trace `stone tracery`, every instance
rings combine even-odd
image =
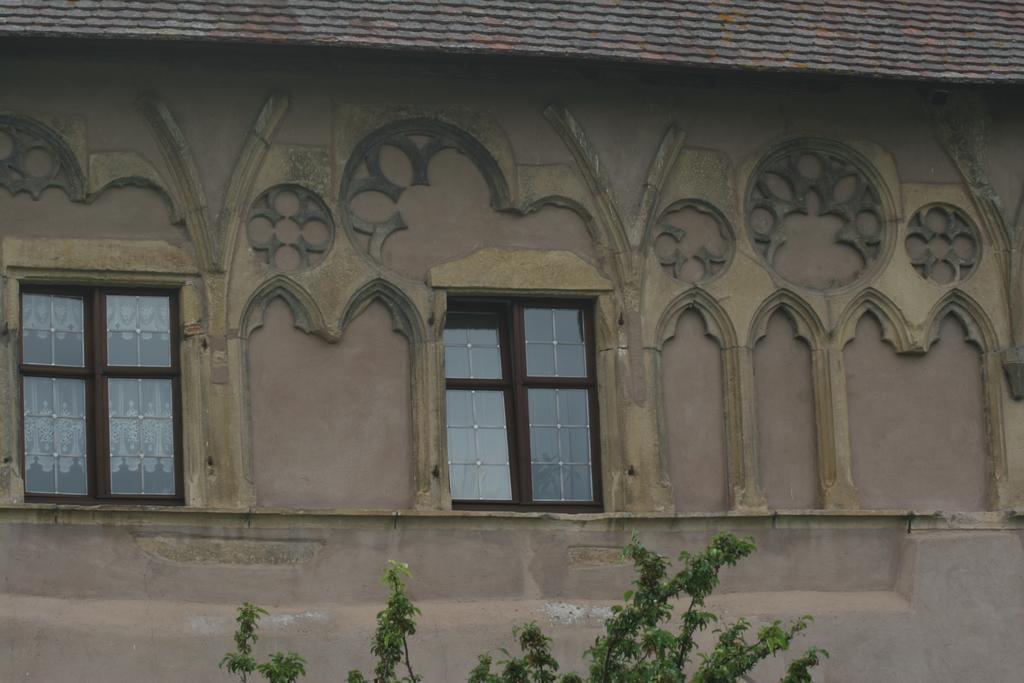
[[[265,252],[266,261],[274,270],[293,271],[308,268],[320,262],[333,243],[335,234],[335,226],[328,210],[319,197],[310,191],[298,185],[277,185],[263,192],[252,205],[246,229],[250,245],[256,251]]]
[[[751,180],[747,196],[746,213],[750,238],[770,268],[795,284],[813,289],[830,290],[850,284],[860,279],[880,257],[884,243],[884,222],[881,199],[878,190],[860,166],[836,152],[823,150],[807,143],[787,147],[772,154],[759,165]],[[783,264],[779,256],[785,246],[801,256]],[[832,235],[821,232],[833,229]]]
[[[446,150],[455,150],[470,159],[481,172],[490,190],[492,207],[499,210],[509,205],[508,188],[495,160],[480,143],[453,126],[432,120],[420,119],[401,122],[380,130],[364,139],[353,153],[346,168],[342,186],[342,205],[353,231],[370,238],[364,249],[375,262],[381,263],[384,242],[394,233],[409,228],[397,207],[400,196],[410,187],[430,185],[428,170],[431,161],[439,153]],[[352,210],[352,203],[357,196],[374,192],[382,194],[395,205],[394,211],[385,217],[365,217]],[[408,178],[391,178],[382,166],[382,152],[388,147],[396,149],[408,160],[410,174]]]
[[[71,199],[82,199],[84,183],[78,162],[59,135],[47,127],[29,119],[8,114],[0,114],[0,185],[14,194],[25,192],[38,199],[44,190],[53,187],[63,189]]]
[[[925,205],[916,212],[909,222],[905,245],[915,271],[924,278],[940,284],[946,284],[965,279],[975,271],[980,254],[981,242],[977,229],[969,219],[957,208],[941,204]]]
[[[664,212],[655,229],[653,247],[659,263],[667,274],[679,280],[690,283],[704,282],[724,271],[731,259],[734,248],[733,231],[725,217],[711,205],[698,200],[683,200],[672,205]]]

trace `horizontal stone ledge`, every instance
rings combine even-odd
[[[396,528],[406,526],[482,529],[526,527],[588,531],[625,531],[632,527],[656,530],[733,530],[773,528],[901,527],[909,531],[974,530],[1007,530],[1024,529],[1024,515],[1019,511],[983,512],[960,512],[893,510],[753,510],[710,513],[654,513],[618,512],[577,514],[544,512],[326,509],[310,510],[265,508],[237,509],[155,506],[26,504],[0,504],[0,523],[56,524],[122,526],[153,525],[252,528],[322,527],[327,528]]]
[[[226,649],[235,628],[235,604],[157,600],[106,599],[102,600],[102,616],[97,618],[97,600],[0,593],[0,607],[6,614],[17,615],[21,626],[49,624],[49,628],[71,631],[101,629],[112,636],[137,636],[140,623],[145,622],[152,637],[224,637]],[[853,613],[896,614],[911,612],[908,599],[892,591],[760,591],[717,594],[708,599],[707,607],[727,618],[783,618],[812,612],[819,616]],[[422,612],[423,624],[467,627],[502,624],[536,621],[542,625],[600,627],[615,601],[576,600],[570,601],[518,600],[423,600],[415,602]],[[311,627],[324,634],[353,635],[352,630],[363,631],[368,639],[383,599],[376,602],[368,599],[361,604],[261,604],[271,613],[261,621],[261,632],[308,632]]]

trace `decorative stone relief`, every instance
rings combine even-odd
[[[264,252],[266,262],[273,268],[280,271],[298,271],[313,266],[321,261],[334,242],[335,226],[329,211],[317,195],[299,185],[277,185],[263,192],[253,204],[245,227],[250,245],[256,252]]]
[[[724,271],[731,259],[734,248],[734,233],[727,220],[716,208],[700,200],[683,200],[672,205],[663,213],[655,228],[653,239],[653,248],[659,263],[667,274],[677,279],[691,284],[708,281]]]
[[[941,204],[922,206],[909,221],[905,246],[915,270],[923,277],[939,284],[947,284],[965,279],[975,271],[980,254],[981,242],[977,228],[961,211],[954,207]]]
[[[845,286],[861,279],[881,255],[884,244],[884,222],[880,193],[859,165],[835,152],[817,149],[810,145],[796,145],[777,151],[761,162],[752,177],[747,195],[746,212],[750,237],[770,268],[784,279],[796,285],[818,290],[830,290]]]
[[[369,238],[363,247],[374,261],[381,263],[383,243],[395,232],[408,228],[398,208],[399,199],[408,187],[429,185],[428,168],[432,159],[441,151],[453,149],[470,159],[481,172],[490,190],[492,207],[499,210],[509,204],[507,186],[495,160],[486,149],[471,137],[453,126],[432,120],[413,120],[402,122],[376,132],[363,140],[353,153],[347,166],[342,184],[342,204],[354,231]],[[378,215],[362,215],[352,209],[354,198],[368,193],[380,193],[390,202],[389,208]],[[401,164],[382,164],[382,153],[395,157],[395,152],[405,158]]]
[[[37,200],[45,189],[55,187],[64,190],[71,199],[81,199],[83,192],[84,184],[79,164],[70,150],[58,134],[41,124],[25,118],[6,114],[0,114],[0,185],[14,194],[25,192]]]

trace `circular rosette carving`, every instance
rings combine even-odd
[[[335,235],[335,225],[327,208],[316,194],[298,185],[277,185],[263,192],[254,202],[247,221],[247,236],[251,247],[258,252],[263,252],[267,263],[274,269],[282,271],[297,271],[313,266],[320,262],[333,243]]]
[[[54,131],[32,120],[0,113],[0,187],[6,187],[13,195],[24,191],[37,200],[45,189],[53,187],[63,189],[73,200],[81,197],[84,184],[78,162],[64,141]]]
[[[885,235],[882,205],[878,190],[860,164],[835,152],[802,145],[788,147],[772,154],[760,163],[752,177],[747,195],[746,212],[749,235],[768,267],[792,284],[816,290],[832,290],[862,280],[883,253]]]
[[[681,281],[693,284],[710,280],[725,270],[731,260],[734,249],[734,233],[732,227],[722,214],[714,206],[699,200],[682,200],[671,205],[662,214],[657,222],[653,235],[653,251],[665,273]]]
[[[940,284],[947,284],[967,279],[975,270],[981,253],[981,242],[977,227],[956,207],[940,204],[925,205],[915,213],[909,222],[905,244],[908,255],[915,270],[924,278]]]

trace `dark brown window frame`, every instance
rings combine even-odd
[[[87,494],[42,494],[25,491],[25,501],[32,503],[56,503],[90,505],[109,504],[180,505],[184,500],[179,315],[178,290],[163,288],[22,284],[19,293],[19,320],[25,294],[35,294],[77,297],[83,299],[84,367],[25,364],[23,334],[18,339],[19,368],[18,379],[19,405],[19,446],[22,472],[27,473],[24,437],[24,377],[84,379],[86,383],[86,440]],[[170,379],[172,384],[175,492],[169,495],[145,494],[114,494],[110,491],[109,422],[106,379]],[[150,296],[165,296],[169,298],[171,367],[112,366],[107,364],[106,323],[106,299],[107,295]]]
[[[595,333],[594,328],[594,301],[584,299],[535,298],[453,297],[448,300],[447,311],[462,313],[489,313],[498,315],[502,379],[445,378],[445,389],[472,389],[501,390],[505,395],[506,416],[512,501],[466,500],[452,499],[453,510],[501,510],[551,512],[602,512],[603,508]],[[529,421],[527,392],[531,388],[566,388],[588,390],[591,467],[593,501],[532,501],[532,492]],[[586,378],[528,376],[526,372],[526,354],[524,310],[533,307],[581,310],[583,317]]]

